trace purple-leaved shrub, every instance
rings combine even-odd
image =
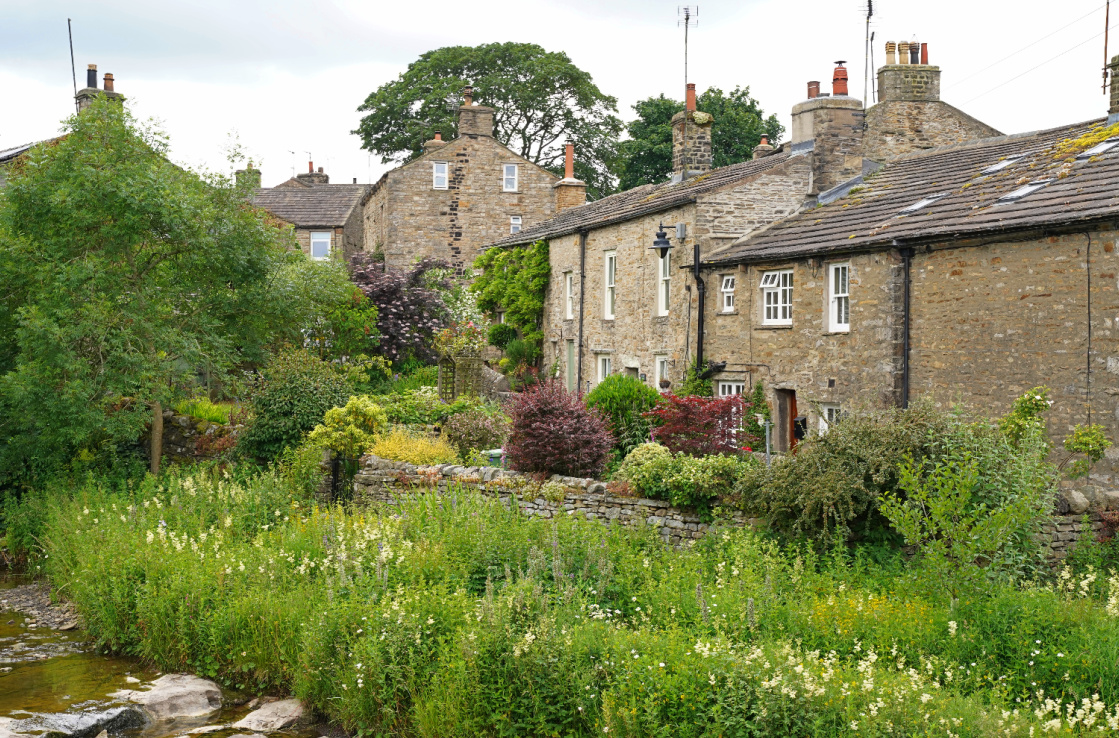
[[[586,477],[596,477],[602,473],[614,443],[606,421],[597,411],[589,410],[575,393],[568,392],[556,379],[548,379],[530,388],[513,399],[507,408],[512,421],[512,431],[505,448],[507,458],[514,469],[524,472]]]

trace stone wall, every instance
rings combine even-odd
[[[384,175],[365,200],[364,236],[368,250],[382,249],[389,267],[406,268],[419,258],[430,257],[442,259],[459,266],[469,266],[482,247],[510,234],[510,216],[521,216],[523,229],[541,222],[555,214],[555,175],[513,153],[490,136],[465,134]],[[518,164],[518,192],[503,192],[502,164]],[[446,162],[448,166],[448,189],[433,189],[433,162]]]
[[[864,136],[865,156],[873,161],[885,162],[906,154],[932,148],[957,144],[1001,135],[997,130],[942,101],[899,101],[880,102],[866,112],[867,129]]]
[[[235,443],[236,437],[243,429],[244,425],[222,425],[176,413],[172,410],[163,410],[163,457],[172,462],[185,463],[216,458]],[[150,452],[150,434],[146,434],[141,441],[145,454]]]
[[[605,483],[591,479],[554,476],[550,479],[568,488],[562,500],[554,501],[539,497],[523,499],[524,491],[540,487],[523,475],[510,471],[489,467],[465,467],[454,465],[422,468],[367,455],[355,480],[355,501],[393,503],[403,496],[434,487],[445,493],[454,486],[463,486],[496,498],[507,504],[516,493],[520,509],[528,515],[551,518],[564,514],[580,514],[587,519],[627,525],[642,524],[658,526],[661,539],[669,545],[680,545],[703,537],[712,527],[693,513],[673,507],[665,501],[633,497],[620,497],[607,493]],[[730,521],[732,525],[743,526],[751,523],[744,515],[736,514]]]

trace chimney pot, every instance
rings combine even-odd
[[[818,81],[809,81],[808,84],[808,98],[813,99],[819,96],[820,84]]]
[[[844,65],[845,61],[841,60],[836,62],[836,67],[833,74],[833,86],[832,95],[835,96],[843,95],[844,96],[848,95],[848,74]]]
[[[309,161],[308,166],[308,172],[313,174],[314,172],[314,168],[313,161]]]
[[[574,179],[574,144],[568,141],[565,145],[565,179]]]
[[[928,43],[921,43],[920,48],[920,63],[923,65],[929,65],[928,47]]]
[[[97,78],[97,64],[89,64],[87,70],[87,88],[91,88],[95,89],[98,87]]]
[[[886,65],[894,65],[898,62],[896,56],[897,44],[892,41],[886,42]]]
[[[761,136],[760,145],[768,145],[768,135],[766,134],[762,134]]]
[[[686,110],[693,113],[696,109],[696,100],[695,83],[687,83],[686,90]]]
[[[357,179],[355,176],[353,179],[353,184],[357,184]]]
[[[108,92],[114,91],[114,78],[112,73],[106,73],[104,76],[104,90]]]
[[[442,136],[441,131],[435,131],[434,136],[434,140],[438,141],[442,141]]]
[[[920,64],[920,45],[915,38],[909,45],[909,52],[910,56],[909,63],[915,65]]]
[[[468,107],[473,104],[473,87],[470,85],[468,85],[463,89],[464,101],[463,105]]]
[[[898,64],[904,65],[909,63],[909,46],[908,42],[902,41],[897,44],[898,58]]]
[[[323,173],[323,167],[319,166],[321,167],[318,167],[318,173]]]

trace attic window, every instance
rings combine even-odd
[[[898,214],[907,214],[917,212],[949,195],[949,192],[941,192],[926,197],[900,210]]]
[[[1051,179],[1043,179],[1031,182],[1009,193],[998,198],[997,203],[1004,203],[1015,202],[1043,188],[1051,182]]]
[[[1020,161],[1025,157],[1021,156],[1015,156],[1013,157],[1008,157],[982,170],[980,174],[987,175],[994,174]]]
[[[1088,159],[1107,152],[1119,144],[1119,137],[1111,137],[1076,156],[1076,160],[1081,160]]]

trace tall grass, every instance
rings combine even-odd
[[[665,549],[651,529],[627,529],[567,518],[534,520],[464,490],[441,498],[427,494],[379,512],[317,506],[269,473],[238,481],[211,473],[148,479],[137,487],[112,489],[90,482],[52,498],[41,533],[40,566],[75,604],[102,645],[149,660],[163,669],[190,670],[244,689],[290,691],[348,729],[375,735],[467,736],[482,735],[770,736],[807,735],[1029,735],[1047,724],[1060,729],[1119,728],[1119,579],[1097,572],[1067,573],[1051,584],[999,585],[951,610],[936,588],[898,561],[883,565],[841,551],[821,557],[806,548],[784,548],[748,530],[723,530],[684,550]]]
[[[234,406],[232,403],[215,403],[206,398],[196,398],[178,402],[174,407],[175,411],[181,414],[215,423],[224,425],[229,423],[230,414]]]

